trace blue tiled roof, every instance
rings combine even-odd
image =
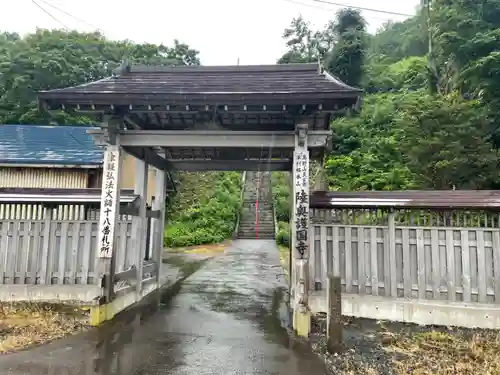
[[[103,149],[95,144],[92,137],[86,132],[93,127],[81,126],[52,126],[30,125],[0,125],[0,163],[7,164],[34,164],[67,165],[98,165],[103,163]]]

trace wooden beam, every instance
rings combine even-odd
[[[144,161],[148,164],[152,165],[158,169],[168,172],[168,170],[172,168],[171,164],[164,158],[160,156],[157,152],[149,148],[145,147],[122,147],[125,151],[136,158]]]
[[[127,147],[159,147],[190,148],[199,147],[232,148],[236,147],[247,148],[286,148],[293,149],[295,146],[295,131],[241,131],[219,130],[128,130],[120,132],[120,141],[122,146]],[[324,148],[331,131],[321,131],[309,131],[307,148]],[[97,143],[101,144],[105,143],[102,130],[90,130],[89,133],[94,136]]]
[[[291,171],[294,163],[290,160],[188,160],[190,159],[182,160],[176,160],[170,159],[168,161],[171,169],[179,171],[189,171],[193,172],[198,171],[273,171]]]

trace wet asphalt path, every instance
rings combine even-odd
[[[117,321],[102,328],[26,351],[0,357],[0,374],[88,375],[92,374],[111,375],[152,375],[161,374],[184,375],[248,375],[252,374],[317,375],[325,374],[324,366],[304,343],[291,339],[283,326],[288,318],[283,300],[286,283],[280,266],[278,250],[273,241],[257,240],[237,240],[225,252],[206,262],[203,267],[183,282],[177,295],[168,301],[164,295],[159,310],[154,302],[125,315]]]

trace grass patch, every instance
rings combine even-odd
[[[500,336],[498,332],[486,331],[469,332],[461,330],[447,332],[433,330],[425,332],[419,332],[411,335],[407,333],[389,334],[387,349],[402,358],[392,360],[397,374],[405,374],[412,373],[417,375],[422,374],[483,374],[487,375],[500,374]]]
[[[289,273],[290,274],[289,264],[290,260],[290,252],[289,247],[281,245],[278,245],[279,250],[280,254],[280,261],[283,268],[288,277]]]
[[[89,328],[87,313],[80,308],[67,305],[42,303],[0,303],[0,353],[7,353],[34,345],[45,343],[56,339],[83,331]]]
[[[240,209],[240,197],[242,185],[240,172],[205,172],[203,173],[184,173],[179,176],[179,184],[180,188],[176,196],[172,199],[171,209],[165,231],[165,246],[173,248],[183,246],[218,243],[230,237],[233,233]]]
[[[440,327],[429,327],[400,323],[380,322],[343,316],[344,332],[344,351],[333,355],[326,352],[326,314],[318,314],[313,321],[313,331],[321,333],[320,339],[313,333],[313,349],[323,356],[332,374],[360,374],[383,375],[390,374],[401,375],[405,374],[422,375],[470,375],[475,374],[496,375],[500,374],[500,332],[491,330],[476,330]]]

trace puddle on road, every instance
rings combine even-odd
[[[280,287],[266,291],[260,285],[250,283],[241,287],[231,287],[226,280],[219,280],[219,288],[215,278],[211,282],[203,281],[203,277],[194,280],[188,277],[203,267],[208,258],[193,264],[181,264],[183,277],[170,287],[153,294],[139,306],[122,313],[113,321],[106,324],[69,344],[18,357],[11,365],[0,363],[0,373],[11,375],[30,374],[73,375],[146,375],[163,373],[174,374],[233,374],[230,367],[257,369],[246,373],[323,375],[325,371],[319,370],[318,359],[312,352],[307,343],[292,338],[288,329],[290,321],[286,300],[286,287]],[[217,315],[214,320],[202,322],[207,315],[207,308]],[[228,356],[227,351],[240,358],[240,362],[222,359]],[[191,303],[201,311],[189,311]],[[216,372],[210,372],[214,366],[220,366]],[[2,371],[4,365],[8,365],[9,371]],[[244,331],[231,331],[237,326]],[[200,276],[205,270],[195,273]],[[249,359],[252,354],[257,357]]]

